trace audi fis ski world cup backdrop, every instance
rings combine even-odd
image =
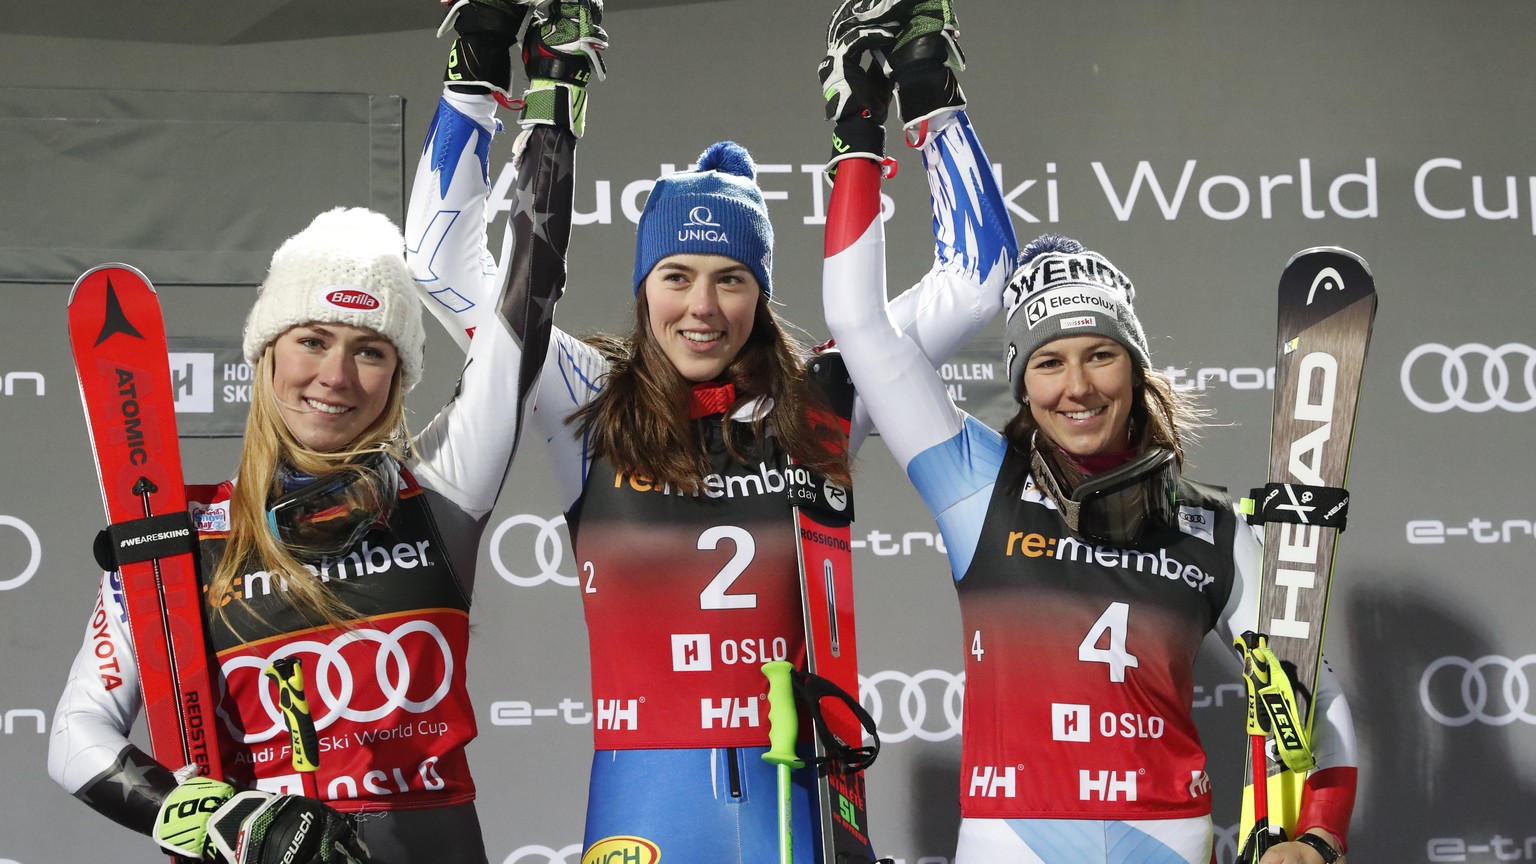
[[[1310,246],[1341,245],[1368,261],[1380,296],[1349,466],[1350,525],[1339,539],[1326,652],[1351,701],[1362,766],[1349,858],[1355,862],[1536,862],[1536,631],[1532,627],[1536,510],[1529,491],[1536,437],[1536,101],[1535,6],[1522,0],[1256,4],[958,0],[970,110],[1022,241],[1051,230],[1079,238],[1132,279],[1153,362],[1212,411],[1186,473],[1240,494],[1267,481],[1277,281],[1289,257]],[[91,623],[98,574],[89,545],[103,518],[63,323],[69,283],[89,266],[124,260],[156,281],[167,314],[187,477],[210,483],[235,473],[251,378],[238,350],[242,322],[274,247],[326,207],[368,205],[400,218],[449,45],[432,37],[438,6],[378,16],[367,32],[296,5],[176,15],[145,34],[93,1],[66,33],[55,23],[0,22],[0,182],[0,282],[6,298],[0,352],[0,632],[0,864],[163,861],[151,842],[105,820],[52,784],[45,770],[52,710],[78,651],[98,668]],[[752,150],[776,231],[774,299],[811,342],[826,338],[819,297],[829,135],[814,74],[832,0],[698,2],[608,3],[610,79],[591,87],[589,126],[579,148],[569,286],[556,322],[576,334],[629,329],[635,223],[653,180],[727,137]],[[481,542],[468,673],[479,736],[469,750],[491,864],[579,864],[592,733],[623,709],[591,699],[578,561],[537,440],[528,439]],[[1028,778],[1028,763],[961,776],[965,650],[942,536],[877,437],[860,454],[853,535],[863,702],[875,718],[885,749],[867,776],[869,825],[877,851],[905,864],[951,864],[962,788],[1001,793]],[[318,724],[387,716],[390,734],[429,736],[443,666],[395,662],[401,656],[430,657],[434,633],[395,631],[346,647],[378,654],[378,681],[348,681],[329,642],[293,643],[320,681],[310,694]],[[1209,759],[1217,861],[1234,860],[1242,770],[1244,693],[1219,643],[1202,655],[1193,709]],[[892,294],[921,277],[933,258],[923,166],[891,135],[900,171],[883,189]],[[958,405],[994,427],[1012,414],[997,323],[939,369]],[[426,375],[407,402],[417,429],[452,397],[462,355],[430,319]],[[1155,748],[1165,720],[1089,710],[1071,734],[1128,737]],[[495,237],[511,205],[510,134],[491,147]],[[744,633],[713,645],[713,664],[741,663],[779,650]],[[1082,795],[1133,795],[1140,765],[1114,765]],[[381,772],[357,780],[387,793],[418,779]],[[362,557],[354,581],[381,578]],[[225,673],[256,674],[244,657]]]

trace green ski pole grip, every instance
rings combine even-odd
[[[795,745],[798,738],[798,718],[795,706],[791,676],[794,667],[789,661],[778,660],[764,664],[761,668],[769,683],[767,699],[769,704],[769,732],[770,750],[761,757],[769,763],[796,768],[802,767],[804,763],[796,756]]]

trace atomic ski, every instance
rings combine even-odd
[[[1251,521],[1266,525],[1257,632],[1243,635],[1237,647],[1244,656],[1249,689],[1249,731],[1253,739],[1243,810],[1243,861],[1257,861],[1269,844],[1295,834],[1303,783],[1312,762],[1310,750],[1315,688],[1319,672],[1337,536],[1344,527],[1349,503],[1345,483],[1365,359],[1377,302],[1373,276],[1365,260],[1339,247],[1317,247],[1295,254],[1280,279],[1273,423],[1268,484],[1243,503]],[[1268,782],[1253,782],[1261,772]]]
[[[68,316],[71,346],[109,526],[97,539],[96,556],[103,569],[118,570],[133,640],[152,751],[157,760],[173,770],[194,764],[198,774],[218,778],[222,774],[215,731],[216,692],[211,685],[195,559],[196,533],[188,511],[181,467],[164,326],[156,292],[142,272],[124,265],[103,265],[82,274],[69,295]]]
[[[856,648],[851,547],[852,491],[793,468],[788,482],[795,525],[807,653],[803,675],[796,676],[797,691],[816,726],[813,741],[819,779],[820,860],[825,864],[869,864],[876,861],[868,834],[863,769],[871,763],[878,748],[873,722],[858,704],[859,682]],[[854,390],[839,352],[830,348],[812,357],[807,373],[827,397],[836,417],[815,417],[818,422],[837,422],[846,437],[853,408]],[[872,747],[863,746],[866,730],[874,742]]]

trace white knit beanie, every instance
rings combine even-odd
[[[243,340],[245,359],[255,366],[266,346],[291,327],[312,323],[336,323],[372,329],[395,345],[402,369],[402,384],[407,392],[422,378],[425,333],[421,320],[421,305],[415,293],[413,279],[405,263],[403,234],[387,216],[362,208],[337,208],[318,215],[309,226],[283,243],[274,253],[268,274],[248,315]]]

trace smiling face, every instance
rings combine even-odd
[[[314,323],[292,327],[273,341],[273,392],[285,425],[302,445],[318,452],[336,452],[351,444],[378,419],[388,405],[398,357],[394,344],[371,329],[332,323]]]
[[[680,374],[691,383],[717,379],[742,350],[753,328],[761,288],[748,267],[726,256],[701,254],[676,254],[662,259],[643,280],[648,310],[648,319],[651,335]]]
[[[1067,453],[1081,457],[1129,449],[1129,424],[1135,389],[1134,362],[1123,345],[1104,336],[1085,335],[1057,339],[1043,345],[1030,356],[1024,371],[1023,382],[1031,413],[1038,428]]]

